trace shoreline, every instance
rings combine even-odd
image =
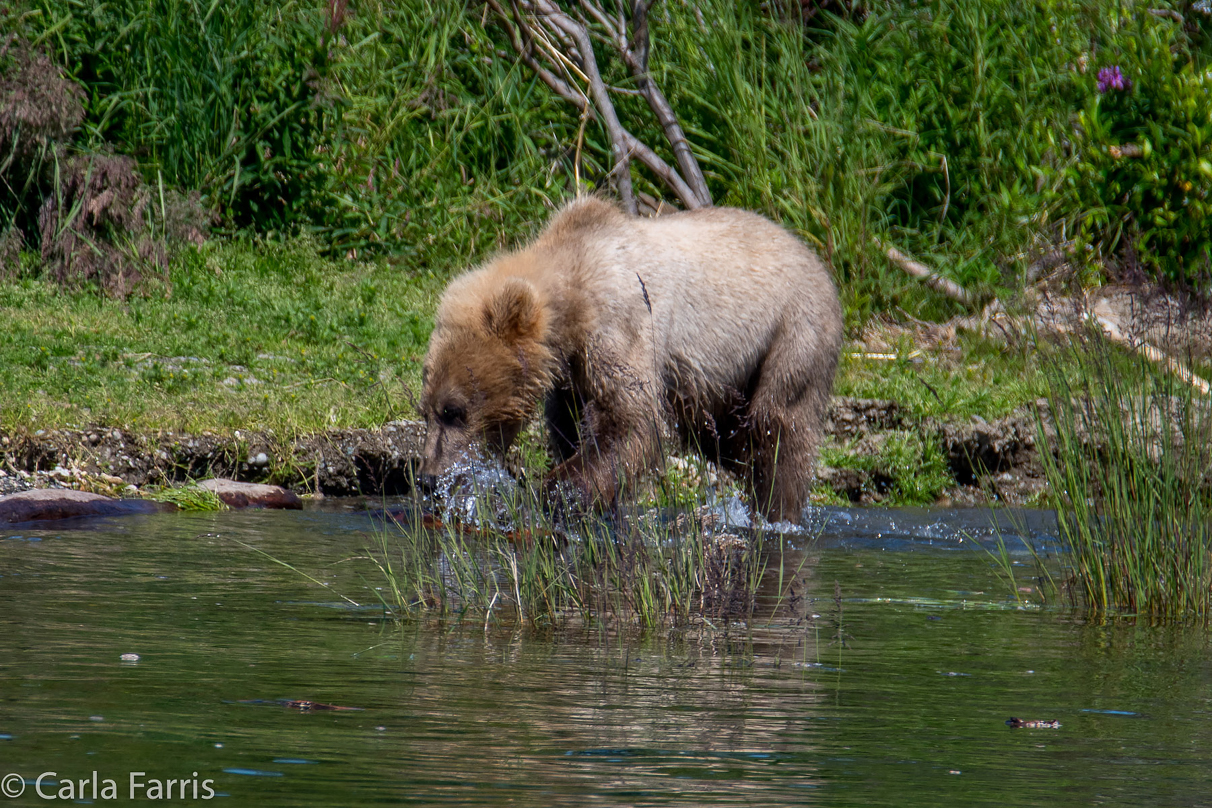
[[[270,431],[235,430],[229,435],[159,431],[141,433],[112,426],[0,432],[0,495],[35,488],[70,488],[117,496],[138,497],[145,486],[177,486],[212,477],[225,477],[243,482],[276,484],[305,496],[393,496],[407,494],[423,447],[425,424],[417,421],[392,421],[377,429],[336,429],[284,438]],[[818,462],[815,497],[837,504],[904,504],[893,499],[897,478],[907,470],[880,466],[884,447],[891,437],[911,436],[941,452],[953,481],[933,505],[1034,504],[1048,493],[1036,449],[1036,415],[1026,406],[992,422],[978,417],[950,420],[916,417],[896,401],[838,397],[832,403],[823,446],[835,463]]]

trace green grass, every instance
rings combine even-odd
[[[0,334],[0,427],[32,429],[94,424],[143,430],[216,431],[271,429],[283,436],[335,427],[373,427],[391,419],[415,417],[408,391],[419,392],[419,373],[444,275],[409,272],[384,258],[362,263],[324,258],[308,238],[283,241],[216,241],[184,253],[173,263],[167,284],[146,287],[144,293],[119,302],[86,290],[64,291],[46,279],[28,278],[0,284],[0,318],[8,325]],[[961,336],[958,351],[930,349],[902,338],[894,361],[843,357],[835,390],[838,395],[898,400],[909,417],[998,417],[1047,393],[1047,382],[1027,356],[975,337]]]
[[[828,442],[821,448],[820,463],[832,467],[873,472],[886,477],[887,492],[882,492],[882,504],[893,506],[917,506],[934,504],[946,489],[956,486],[956,482],[941,448],[930,436],[909,429],[885,432],[875,454],[856,454],[854,445],[844,445]]]
[[[1050,368],[1051,408],[1055,426],[1057,453],[1042,455],[1047,478],[1056,496],[1060,536],[1066,548],[1060,581],[1078,607],[1098,615],[1141,615],[1157,619],[1212,618],[1212,499],[1208,475],[1212,429],[1208,403],[1187,384],[1144,359],[1124,356],[1097,337],[1089,337],[1073,346],[1070,359],[1085,371],[1075,378]]]
[[[749,619],[764,575],[777,575],[777,592],[783,591],[781,543],[777,562],[763,548],[762,532],[737,534],[717,528],[709,517],[686,511],[671,523],[659,511],[631,512],[613,524],[589,519],[560,524],[526,496],[503,497],[489,491],[476,495],[484,527],[452,521],[434,530],[410,521],[385,526],[371,559],[388,585],[379,590],[384,607],[399,620],[429,616],[505,620],[553,626],[576,621],[603,627],[634,626],[647,629],[682,626],[701,620]],[[700,486],[698,503],[710,499]]]
[[[1106,60],[1125,59],[1143,86],[1171,87],[1171,75],[1207,64],[1207,22],[1195,14],[1191,33],[1142,9],[1107,0],[979,0],[870,3],[845,20],[823,12],[808,26],[779,19],[760,4],[708,0],[693,4],[662,2],[652,10],[652,71],[682,121],[717,202],[757,210],[778,219],[817,247],[836,267],[851,324],[893,307],[930,319],[956,312],[956,307],[890,267],[871,237],[879,236],[971,288],[985,292],[1017,288],[1030,254],[1066,234],[1109,246],[1148,211],[1121,211],[1113,221],[1090,216],[1123,195],[1117,185],[1092,179],[1108,141],[1083,139],[1072,122],[1099,97],[1093,76]],[[571,194],[580,123],[574,108],[555,97],[511,54],[502,34],[472,5],[421,0],[359,2],[352,15],[334,22],[327,0],[301,0],[286,17],[261,0],[228,14],[177,0],[97,2],[22,0],[3,24],[48,48],[87,88],[85,141],[140,155],[150,180],[198,189],[228,230],[316,233],[326,251],[400,255],[415,270],[445,273],[533,230],[554,205]],[[1195,134],[1179,138],[1181,177],[1167,179],[1170,162],[1156,181],[1202,200],[1211,180],[1193,168],[1207,155],[1202,119]],[[585,129],[580,175],[593,189],[604,190],[610,145],[596,122]],[[664,150],[659,128],[639,99],[621,93],[615,98],[622,120],[642,139]],[[599,55],[608,82],[628,89],[632,77],[604,48]],[[638,188],[660,195],[653,177],[636,169]],[[1126,59],[1144,34],[1162,45]],[[1187,131],[1176,101],[1166,131]],[[1203,91],[1188,80],[1187,95]]]
[[[281,436],[333,427],[378,426],[388,420],[412,417],[407,388],[416,389],[441,280],[424,274],[406,274],[386,261],[358,264],[321,258],[311,241],[299,239],[285,242],[215,242],[183,254],[173,265],[169,284],[146,288],[145,293],[120,302],[85,291],[61,291],[45,280],[28,279],[0,284],[0,390],[0,427],[37,429],[69,425],[104,424],[140,430],[165,429],[185,431],[252,429],[274,430]]]
[[[228,506],[212,491],[193,485],[178,487],[145,486],[141,492],[141,496],[159,502],[173,504],[181,511],[219,511],[228,510]]]
[[[908,415],[963,420],[975,415],[988,419],[1002,417],[1017,408],[1043,397],[1048,391],[1048,381],[1037,362],[1032,361],[1036,349],[1015,348],[974,335],[961,333],[956,341],[956,350],[938,350],[929,345],[917,346],[910,338],[902,338],[894,350],[885,352],[896,359],[872,359],[862,357],[864,352],[849,347],[844,349],[835,387],[835,395],[896,400]]]

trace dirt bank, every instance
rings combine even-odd
[[[847,398],[836,398],[827,427],[830,438],[846,457],[844,463],[818,467],[818,475],[837,495],[855,504],[875,504],[889,497],[903,469],[880,466],[884,453],[880,450],[891,438],[912,436],[939,449],[954,483],[940,497],[939,504],[983,504],[992,500],[1014,506],[1034,503],[1048,490],[1037,452],[1037,417],[1033,408],[1021,408],[1003,418],[991,421],[975,416],[962,422],[918,417],[904,411],[896,401]]]
[[[283,440],[271,433],[237,431],[230,435],[161,433],[140,434],[112,427],[0,433],[0,494],[35,487],[60,486],[127,495],[147,485],[172,485],[214,476],[282,485],[298,492],[340,496],[406,494],[422,445],[425,427],[419,422],[396,421],[376,430],[346,429]],[[1007,504],[1031,503],[1046,488],[1036,452],[1036,416],[1025,408],[993,423],[976,418],[961,423],[915,418],[894,401],[836,398],[827,424],[832,443],[847,457],[847,462],[818,469],[819,480],[840,498],[855,503],[878,503],[888,497],[901,470],[880,467],[880,448],[890,436],[913,435],[940,448],[956,483],[940,499],[955,504],[988,502],[990,495]]]
[[[377,430],[334,430],[287,440],[270,433],[238,431],[228,435],[163,432],[140,434],[116,428],[41,430],[31,433],[0,433],[0,475],[0,492],[29,486],[60,485],[125,491],[128,486],[170,485],[207,477],[228,477],[242,481],[274,483],[299,491],[335,495],[380,494],[392,495],[408,493],[410,471],[420,451],[424,433],[423,423],[392,422]]]

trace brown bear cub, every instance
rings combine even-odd
[[[759,215],[736,209],[711,208],[646,219],[631,218],[609,203],[591,197],[567,204],[532,243],[454,279],[441,298],[423,372],[422,410],[428,426],[422,475],[440,475],[477,443],[502,456],[542,400],[557,463],[547,484],[569,484],[582,496],[604,506],[614,502],[621,486],[660,464],[673,439],[749,479],[758,510],[768,518],[798,520],[806,501],[841,344],[844,320],[836,291],[824,263],[790,233]]]

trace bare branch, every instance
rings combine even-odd
[[[1148,10],[1149,14],[1159,18],[1165,18],[1170,19],[1180,24],[1184,23],[1184,18],[1181,13],[1173,9],[1152,8]]]
[[[648,69],[650,42],[648,31],[648,13],[652,0],[636,0],[633,7],[632,26],[632,49],[621,48],[623,57],[635,76],[638,88],[644,95],[652,111],[657,118],[673,150],[678,167],[698,204],[687,206],[694,208],[712,205],[712,199],[700,167],[690,148],[689,143],[668,101],[649,74]]]
[[[1130,144],[1120,146],[1114,145],[1108,146],[1108,152],[1114,159],[1137,158],[1144,156],[1144,149],[1138,144]]]
[[[650,46],[647,15],[653,0],[635,0],[632,17],[632,39],[635,44],[633,51],[636,64],[641,72],[647,75]]]
[[[680,174],[678,178],[680,187],[670,184],[686,206],[691,209],[712,205],[712,200],[703,175],[686,137],[667,100],[648,73],[650,42],[648,31],[648,12],[654,0],[635,0],[631,21],[632,38],[629,44],[621,17],[617,24],[592,0],[581,0],[581,5],[610,35],[618,52],[636,79],[638,88],[661,125],[674,152]],[[671,169],[661,160],[664,170],[659,173],[668,183]]]
[[[580,54],[583,69],[589,81],[590,92],[594,105],[611,139],[614,164],[610,172],[615,175],[623,208],[630,214],[637,215],[637,209],[630,173],[630,154],[628,140],[636,140],[622,127],[600,74],[587,30],[560,10],[551,0],[536,0],[535,6],[540,15],[548,20],[573,40]]]
[[[485,0],[523,62],[556,94],[576,107],[584,120],[595,119],[604,125],[611,142],[613,164],[610,172],[615,178],[622,203],[627,212],[635,213],[636,205],[629,164],[635,158],[676,194],[688,210],[711,205],[711,197],[697,161],[667,99],[648,73],[649,48],[648,14],[654,0],[632,0],[631,43],[628,39],[628,29],[621,3],[616,20],[594,0],[580,0],[580,8],[570,15],[552,0],[508,0],[509,10],[503,5],[506,0]],[[610,98],[610,94],[642,95],[658,120],[675,154],[676,170],[623,126]],[[612,46],[636,79],[637,90],[606,85],[593,50],[594,39]]]
[[[620,38],[622,35],[622,29],[617,28],[612,20],[594,3],[589,0],[582,0],[581,6],[603,26],[606,30],[613,43],[616,47],[620,47]]]
[[[704,206],[697,203],[697,198],[693,191],[678,173],[650,148],[628,133],[629,146],[635,158],[648,168],[669,186],[688,209],[696,209]]]
[[[516,28],[513,20],[495,0],[486,0],[486,6],[491,9],[506,32],[514,49],[525,64],[554,92],[563,99],[571,103],[583,112],[589,105],[588,99],[581,93],[540,64],[534,56],[534,47],[532,34],[528,26],[521,22]],[[519,28],[526,35],[525,43],[519,33]]]

